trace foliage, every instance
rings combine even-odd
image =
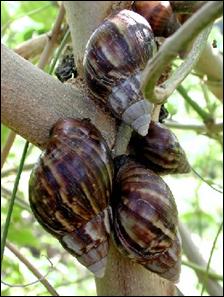
[[[30,210],[28,202],[28,183],[30,172],[24,169],[20,181],[7,240],[16,246],[22,254],[44,274],[50,269],[49,264],[44,255],[51,259],[54,268],[46,278],[61,296],[72,296],[76,295],[86,296],[95,295],[95,286],[93,276],[71,256],[66,253],[57,241],[44,231],[36,221]],[[223,207],[220,193],[216,192],[192,173],[182,176],[168,176],[164,178],[173,191],[178,207],[180,215],[180,220],[187,224],[191,231],[194,240],[205,259],[208,259],[212,244],[222,219],[222,211]],[[12,49],[34,36],[39,35],[50,30],[57,14],[58,9],[55,1],[2,1],[1,5],[2,9],[1,21],[3,34],[2,42]],[[186,152],[192,167],[211,184],[220,189],[222,188],[222,147],[218,138],[211,138],[197,133],[193,130],[186,130],[176,129],[174,130]],[[182,83],[188,94],[195,101],[218,122],[222,121],[222,106],[196,75],[192,74]],[[36,279],[30,271],[6,248],[4,256],[2,279],[7,283],[21,285],[29,283]],[[172,120],[182,124],[203,124],[199,115],[183,98],[179,93],[175,92],[171,97],[166,105]],[[183,266],[179,288],[188,296],[200,294],[201,287],[193,269]],[[31,286],[23,287],[14,287],[2,286],[2,296],[46,296],[50,295],[41,284],[41,282]],[[5,222],[10,197],[15,179],[15,172],[11,170],[11,174],[7,174],[2,180],[2,222]],[[22,152],[25,141],[21,137],[17,136],[2,172],[12,168],[19,168],[18,152]],[[222,241],[220,235],[211,263],[212,269],[217,273],[222,274]],[[218,28],[214,27],[209,38],[210,43],[215,39],[219,50],[222,51],[222,36]],[[25,164],[35,163],[41,151],[33,147],[29,152]],[[2,134],[1,141],[3,147],[10,129],[2,125],[1,130]],[[179,63],[178,59],[175,64]]]

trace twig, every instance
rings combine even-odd
[[[195,110],[205,123],[207,122],[211,122],[212,120],[210,114],[205,111],[200,106],[196,101],[192,100],[185,89],[182,85],[179,85],[177,88],[177,90],[189,105]]]
[[[213,242],[209,258],[206,269],[206,279],[204,283],[203,282],[202,292],[201,290],[201,295],[202,297],[205,287],[205,282],[207,282],[209,276],[209,272],[211,260],[213,255],[217,240],[218,240],[219,234],[220,234],[223,227],[223,222],[222,222],[219,227],[218,230],[218,231]]]
[[[218,1],[214,1],[206,4],[190,18],[183,25],[178,31],[165,41],[158,52],[148,63],[143,73],[142,77],[141,88],[145,98],[149,100],[158,104],[164,100],[164,96],[168,96],[168,92],[163,90],[155,86],[162,72],[167,65],[170,64],[177,54],[179,52],[185,47],[205,28],[209,25],[217,18],[222,15],[223,2]]]
[[[12,287],[18,287],[22,288],[30,286],[38,283],[42,281],[41,280],[45,279],[51,271],[53,267],[53,264],[48,257],[46,257],[50,264],[51,265],[50,268],[46,274],[37,280],[26,284],[11,284],[1,280],[1,283],[7,286]],[[7,247],[7,244],[6,245]]]
[[[15,204],[16,204],[23,209],[25,209],[30,212],[31,212],[31,210],[29,204],[27,203],[23,200],[17,196],[16,195]],[[4,197],[4,194],[11,197],[12,196],[12,192],[2,186],[1,185],[1,189],[3,197]]]
[[[62,40],[59,48],[52,62],[49,72],[49,74],[52,74],[54,69],[59,57],[60,56],[62,51],[66,44],[70,35],[69,27],[66,31]]]
[[[223,276],[216,273],[210,271],[208,272],[206,270],[205,268],[195,264],[195,263],[190,262],[182,260],[182,264],[188,267],[193,269],[194,270],[202,273],[206,275],[207,275],[207,272],[208,273],[208,276],[211,279],[219,281],[219,280],[221,281],[223,280]]]
[[[38,270],[24,257],[13,245],[8,242],[7,241],[6,245],[9,250],[30,270],[38,279],[38,281],[40,281],[51,295],[54,296],[59,296],[59,295],[55,290],[50,284]]]
[[[47,43],[41,55],[40,62],[39,60],[38,66],[40,69],[44,69],[45,65],[48,63],[49,59],[52,54],[53,49],[55,44],[58,37],[58,35],[61,29],[61,24],[64,18],[65,12],[65,10],[63,4],[60,7],[59,12],[57,18],[55,22]]]
[[[10,132],[7,139],[6,143],[1,153],[1,170],[6,160],[10,150],[12,146],[16,136],[16,133],[14,131],[10,131]]]
[[[166,81],[159,85],[155,87],[155,93],[159,102],[163,102],[174,92],[177,87],[186,77],[192,70],[198,61],[201,54],[205,47],[207,43],[207,39],[212,28],[212,26],[209,26],[208,28],[202,31],[196,39],[193,44],[192,48],[188,54],[187,55],[184,61],[173,73]]]
[[[179,223],[179,229],[181,236],[183,248],[183,250],[189,261],[198,265],[202,267],[206,268],[207,264],[203,258],[202,257],[198,250],[198,248],[195,244],[191,239],[191,235],[185,225],[180,222]],[[199,279],[202,283],[205,283],[205,287],[208,293],[212,296],[223,296],[223,288],[215,281],[210,279],[207,281],[205,281],[205,276],[201,272],[195,271]]]
[[[27,40],[21,44],[18,45],[14,50],[15,52],[24,58],[28,60],[33,58],[40,54],[43,50],[49,38],[50,32],[49,32],[37,36],[28,40]]]
[[[28,148],[29,142],[26,141],[20,162],[17,175],[15,181],[11,198],[9,205],[9,206],[5,223],[1,241],[1,269],[2,271],[2,266],[4,251],[6,240],[10,223],[14,204],[17,191],[21,174],[25,159],[26,153]]]
[[[17,168],[13,167],[14,168],[10,168],[1,172],[1,178],[7,177],[12,174],[16,174],[17,172]],[[34,165],[35,164],[25,164],[23,168],[23,171],[28,171],[32,169]]]
[[[168,127],[176,129],[187,130],[193,130],[198,133],[206,133],[207,131],[207,127],[205,125],[193,124],[184,124],[172,121],[168,121],[167,119],[164,124]],[[212,126],[212,132],[216,133],[224,131],[223,130],[223,123],[221,122],[222,123],[217,123]]]
[[[191,169],[197,177],[198,177],[205,183],[214,190],[221,194],[223,194],[223,191],[222,191],[218,189],[213,186],[205,179],[192,167],[191,168]]]

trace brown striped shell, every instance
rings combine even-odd
[[[115,116],[128,124],[141,135],[146,135],[149,127],[153,105],[144,99],[140,89],[140,80],[141,72],[145,67],[147,62],[153,55],[156,49],[156,45],[153,33],[149,24],[142,16],[132,11],[127,10],[123,10],[111,16],[101,23],[99,27],[92,34],[87,44],[83,62],[84,68],[84,73],[87,84],[91,94],[99,101],[107,105]]]
[[[134,135],[131,140],[131,146],[134,150],[134,154],[139,161],[160,175],[165,174],[169,174],[186,173],[190,172],[190,165],[188,162],[186,155],[177,138],[173,132],[162,124],[151,121],[148,133],[144,138],[138,135]]]
[[[163,277],[173,281],[178,279],[180,271],[180,242],[177,235],[178,214],[174,198],[169,188],[162,178],[142,165],[131,159],[126,159],[123,163],[118,171],[115,181],[115,188],[112,199],[113,207],[113,238],[120,252],[127,256],[134,261],[139,263],[148,269],[158,274]]]
[[[111,211],[109,205],[109,201],[112,190],[113,171],[114,171],[109,149],[101,134],[89,120],[85,120],[68,119],[66,120],[60,120],[56,123],[51,131],[51,135],[46,149],[41,156],[37,164],[32,172],[29,184],[29,198],[32,210],[39,223],[50,233],[58,239],[65,249],[77,258],[79,262],[85,266],[97,276],[102,277],[105,269],[108,250],[108,238],[110,231],[109,219]]]
[[[173,12],[172,8],[169,1],[135,1],[133,7],[134,10],[141,15],[146,18],[152,28],[153,32],[155,36],[168,37],[174,33],[180,26],[180,24],[177,18]]]

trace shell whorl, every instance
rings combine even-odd
[[[173,11],[170,1],[135,1],[133,7],[135,11],[144,17],[148,21],[151,26],[155,36],[168,37],[174,33],[180,27],[180,23],[177,18]]]
[[[148,169],[144,166],[131,159],[127,159],[126,163],[122,164],[117,174],[115,181],[115,188],[112,201],[113,205],[113,228],[112,235],[115,243],[120,252],[128,257],[132,260],[143,265],[148,269],[159,274],[163,277],[169,279],[177,278],[180,270],[177,271],[176,267],[179,267],[180,255],[180,244],[177,240],[177,210],[174,198],[170,190],[164,181],[152,171]]]
[[[186,155],[177,138],[175,134],[163,124],[151,121],[148,133],[144,138],[138,135],[133,135],[131,142],[131,146],[134,150],[134,153],[138,161],[142,163],[160,175],[165,174],[169,174],[186,173],[190,172],[191,167],[187,159]]]
[[[32,210],[39,223],[50,233],[57,238],[66,250],[76,257],[82,263],[98,276],[102,276],[105,268],[106,258],[108,251],[108,238],[110,230],[109,220],[111,211],[109,205],[109,201],[112,190],[113,170],[113,164],[109,149],[101,134],[89,120],[80,120],[68,119],[58,121],[51,130],[51,135],[46,149],[41,156],[31,175],[29,185],[29,198]]]
[[[153,55],[156,49],[156,45],[153,33],[149,24],[143,17],[132,11],[127,10],[123,10],[109,17],[97,28],[91,36],[87,44],[83,62],[84,66],[84,74],[90,93],[98,100],[109,106],[113,114],[118,118],[123,120],[122,115],[127,108],[138,101],[143,101],[144,99],[140,89],[140,75],[147,62]],[[143,120],[139,120],[140,124],[131,122],[131,126],[137,126],[136,130],[142,132],[145,136],[147,128],[140,128],[139,124],[143,126],[149,125],[152,107],[146,109],[149,113],[149,117],[143,117]],[[132,119],[128,116],[128,125]],[[134,115],[134,122],[137,118]],[[149,105],[145,103],[145,106]]]

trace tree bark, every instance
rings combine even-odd
[[[156,274],[146,270],[144,267],[136,263],[132,262],[127,258],[121,255],[114,246],[112,242],[110,245],[110,249],[108,258],[108,262],[105,275],[103,279],[96,279],[96,283],[97,293],[98,296],[176,296],[176,290],[174,285],[170,282],[166,280],[161,278]]]
[[[110,147],[114,144],[116,130],[115,121],[110,115],[101,109],[90,100],[82,90],[68,84],[63,84],[30,63],[2,45],[1,48],[2,52],[1,61],[1,119],[2,123],[40,148],[44,148],[48,139],[49,131],[53,124],[60,118],[65,118],[69,117],[78,118],[90,118],[93,124],[100,130]]]

